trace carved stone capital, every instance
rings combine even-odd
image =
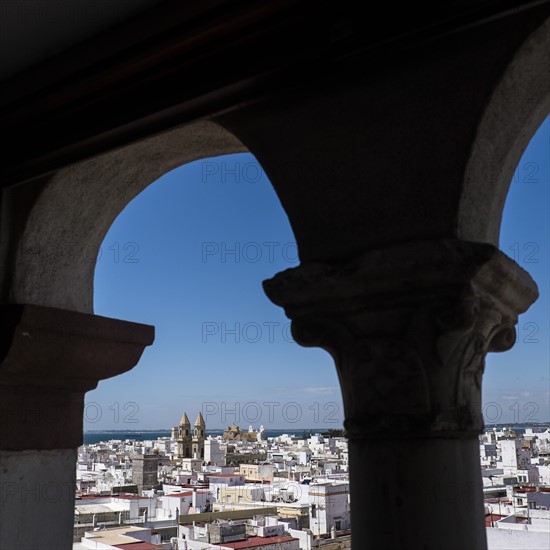
[[[481,410],[481,383],[487,351],[507,351],[513,346],[518,315],[526,310],[538,296],[536,285],[527,272],[492,245],[451,240],[439,240],[408,243],[369,252],[344,264],[307,264],[287,270],[264,282],[265,292],[274,303],[283,307],[291,320],[293,336],[301,345],[322,347],[333,355],[342,387],[346,418],[345,427],[350,438],[381,436],[389,430],[399,430],[403,436],[448,437],[469,437],[483,430]]]
[[[96,387],[99,381],[130,370],[138,361],[145,347],[154,341],[154,327],[87,314],[38,306],[13,304],[0,306],[0,321],[2,325],[0,340],[0,450],[17,450],[32,449],[39,450],[75,448],[82,444],[84,393]]]

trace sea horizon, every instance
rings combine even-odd
[[[160,428],[156,429],[84,429],[83,433],[156,433],[165,432],[170,433],[172,428]],[[293,428],[288,427],[274,428],[265,428],[265,432],[273,431],[303,432],[305,431],[313,433],[320,432],[326,432],[330,430],[344,430],[341,426],[335,427],[334,425],[321,428],[317,427]],[[511,427],[521,428],[536,427],[550,427],[550,422],[534,422],[532,423],[508,423],[486,424],[485,429],[494,427],[498,428]],[[205,430],[207,433],[218,432],[224,432],[226,428],[213,428]]]
[[[143,429],[139,430],[131,429],[91,430],[84,430],[84,444],[95,444],[103,441],[116,440],[136,439],[143,440],[156,440],[157,438],[168,437],[171,435],[171,429],[163,429],[154,430],[150,429]],[[309,435],[326,433],[330,430],[343,430],[343,428],[331,426],[322,428],[317,427],[313,428],[273,428],[265,429],[264,432],[266,438],[278,437],[284,434],[293,435],[295,436],[305,434]],[[549,422],[543,423],[533,423],[529,424],[521,423],[507,423],[486,425],[485,430],[496,428],[511,428],[518,433],[524,433],[525,429],[529,427],[543,429],[550,426]],[[225,428],[206,429],[206,435],[220,435],[224,433]],[[247,430],[242,430],[246,433]]]
[[[101,442],[101,441],[134,439],[145,440],[153,440],[164,437],[169,437],[171,433],[171,429],[152,430],[117,430],[84,430],[84,444],[92,444]],[[343,428],[320,428],[293,428],[271,429],[265,429],[264,433],[267,438],[280,436],[284,434],[292,435],[313,434],[322,434],[334,429],[343,430]],[[225,429],[220,428],[218,429],[206,429],[206,435],[222,435]]]

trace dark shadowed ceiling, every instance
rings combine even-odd
[[[0,0],[0,79],[5,79],[46,59],[130,16],[158,2],[160,0]]]

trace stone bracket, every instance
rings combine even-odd
[[[84,399],[85,392],[95,388],[99,381],[126,372],[136,365],[145,347],[154,342],[154,327],[88,314],[32,305],[7,304],[0,306],[0,320],[2,327],[0,339],[0,450],[75,448],[82,444],[82,430]]]

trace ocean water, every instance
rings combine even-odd
[[[160,437],[170,437],[171,430],[160,430],[158,431],[90,431],[84,432],[84,444],[91,444],[98,443],[102,441],[131,439],[140,441],[147,440],[155,440]],[[276,437],[285,434],[300,436],[307,434],[323,433],[329,429],[314,429],[266,429],[264,433],[266,437]],[[206,430],[206,435],[219,436],[223,434],[223,430]]]
[[[84,431],[84,444],[94,444],[102,441],[131,439],[138,440],[155,440],[160,437],[170,437],[171,430],[146,431],[119,430],[117,431]],[[294,429],[266,429],[265,432],[266,437],[276,437],[283,434],[287,434],[299,437],[308,434],[324,433],[330,429],[335,429],[335,425],[328,428]],[[517,434],[521,436],[525,431],[525,427],[511,424],[506,425],[512,427]],[[206,435],[219,436],[223,434],[223,430],[206,430]],[[537,428],[544,429],[550,424],[542,424]],[[505,425],[494,425],[500,430]],[[485,426],[486,431],[494,426]]]

